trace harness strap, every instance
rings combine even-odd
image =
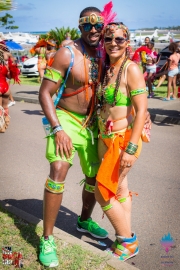
[[[80,89],[68,94],[64,93],[63,92],[62,97],[68,97],[76,95],[84,91],[85,91],[87,86],[85,86],[81,88]]]

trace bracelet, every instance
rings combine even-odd
[[[134,144],[130,142],[129,142],[125,150],[125,152],[131,155],[134,155],[136,152],[138,148],[138,145]]]
[[[55,134],[59,131],[63,130],[62,126],[60,125],[56,127],[53,129],[53,134]]]
[[[53,129],[53,130],[62,125],[57,125],[51,128]]]

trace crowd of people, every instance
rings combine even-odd
[[[180,67],[179,63],[180,59],[180,42],[171,42],[169,46],[169,50],[171,53],[170,57],[167,60],[163,67],[159,68],[158,69],[158,65],[157,65],[161,58],[161,55],[156,52],[154,48],[154,41],[150,40],[148,36],[145,39],[144,45],[140,46],[135,52],[133,56],[133,61],[141,65],[142,69],[146,82],[148,93],[148,98],[154,97],[154,90],[162,85],[162,83],[166,80],[168,81],[167,92],[167,97],[162,99],[164,101],[168,101],[173,100],[177,98],[177,77],[179,81],[180,75]],[[157,86],[154,85],[155,80],[158,80]],[[173,87],[173,91],[171,91],[172,89]]]

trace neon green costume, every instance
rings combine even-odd
[[[94,177],[97,173],[99,166],[99,161],[97,152],[97,148],[98,130],[97,124],[90,130],[86,128],[82,128],[81,124],[72,118],[72,116],[61,110],[57,109],[56,112],[58,118],[63,128],[63,129],[72,140],[73,146],[74,148],[71,157],[67,160],[64,156],[63,160],[60,156],[56,156],[55,147],[54,135],[52,135],[47,138],[46,157],[50,163],[58,160],[66,161],[72,166],[76,150],[80,159],[80,163],[84,174],[89,177]],[[85,121],[85,116],[74,113],[70,113],[81,122]]]

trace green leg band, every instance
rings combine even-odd
[[[127,199],[127,197],[124,197],[124,198],[120,198],[118,200],[120,203],[126,202]],[[128,196],[129,197],[129,196]]]
[[[102,210],[105,211],[106,211],[112,208],[114,206],[111,204],[106,205],[108,206],[101,206]]]
[[[87,183],[85,183],[85,189],[87,192],[94,193],[95,191],[95,186],[91,185],[90,185]]]
[[[48,177],[45,184],[45,189],[52,193],[59,194],[64,192],[64,189],[65,181],[63,182],[57,182],[53,180],[49,177]]]

